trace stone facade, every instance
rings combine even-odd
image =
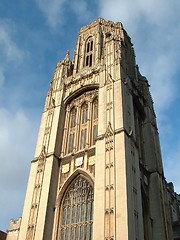
[[[173,236],[174,240],[180,240],[180,194],[178,194],[174,191],[174,187],[172,182],[171,182],[167,184],[168,196],[170,205],[170,209],[172,222],[173,232]]]
[[[172,234],[171,221],[166,186],[164,178],[156,119],[147,79],[141,75],[135,61],[135,56],[130,37],[128,36],[121,23],[116,23],[99,18],[94,22],[81,28],[76,45],[73,61],[69,60],[69,51],[62,61],[57,64],[46,99],[34,158],[32,162],[19,235],[17,240],[32,239],[54,239],[69,240],[75,239],[112,240],[172,240]]]

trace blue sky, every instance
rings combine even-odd
[[[63,0],[7,0],[0,3],[0,128],[0,229],[5,231],[8,227],[10,218],[16,219],[22,215],[22,211],[30,168],[30,163],[33,158],[38,132],[46,94],[57,62],[63,59],[68,49],[72,58],[79,30],[81,26],[85,25],[99,17],[114,21],[122,22],[132,40],[135,50],[137,63],[142,74],[146,76],[151,86],[150,90],[154,99],[160,138],[165,175],[168,181],[173,181],[176,191],[180,193],[180,108],[180,78],[180,13],[180,0],[167,1],[161,0],[95,0],[71,0],[67,1]]]

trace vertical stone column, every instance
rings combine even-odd
[[[114,232],[115,224],[115,213],[114,215],[115,207],[115,197],[114,192],[115,188],[114,181],[114,158],[113,154],[114,148],[113,131],[111,127],[111,125],[109,122],[105,136],[105,152],[106,150],[105,159],[105,239],[107,240],[111,239],[115,239],[115,230]]]
[[[80,53],[80,46],[81,42],[79,37],[78,40],[76,47],[77,45],[77,47],[74,57],[74,65],[73,74],[77,74],[76,73],[78,70],[80,63],[80,55],[79,57]]]
[[[85,59],[84,59],[86,47],[86,41],[85,43],[84,38],[82,42],[82,39],[80,45],[81,43],[81,52],[78,54],[80,55],[79,58],[80,58],[79,63],[79,69],[82,69],[84,67],[84,63]]]
[[[114,85],[113,80],[110,74],[107,75],[106,86],[106,110],[107,118],[106,116],[107,122],[107,127],[105,135],[105,189],[105,239],[116,239],[116,233],[115,229],[116,225],[116,215],[115,210],[116,212],[115,199],[116,201],[115,194],[116,185],[115,180],[115,162],[114,153],[115,149],[114,148],[115,144],[114,139],[114,113],[113,109],[114,101],[113,102],[114,96]]]

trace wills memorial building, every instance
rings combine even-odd
[[[16,223],[11,220],[7,240],[128,240],[172,240],[172,232],[168,200],[163,171],[157,126],[152,100],[147,79],[141,75],[135,61],[135,55],[130,38],[124,29],[121,23],[116,23],[99,18],[94,22],[81,28],[78,37],[72,62],[69,58],[69,51],[63,61],[58,62],[47,94],[38,137],[35,155],[32,161],[29,179],[22,217]]]

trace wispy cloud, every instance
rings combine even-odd
[[[89,6],[89,2],[86,0],[77,0],[79,1],[73,0],[66,1],[64,0],[35,0],[38,5],[40,9],[43,13],[45,17],[46,21],[48,25],[51,29],[56,30],[60,28],[58,27],[62,27],[67,19],[72,17],[71,14],[72,12],[73,16],[76,16],[78,21],[85,21],[90,20],[91,16],[92,18],[93,13],[88,6]],[[66,15],[67,11],[68,9],[68,15],[67,13]],[[75,21],[75,19],[72,20]]]
[[[18,46],[13,38],[16,31],[16,29],[15,25],[13,21],[9,19],[0,19],[0,60],[1,64],[0,69],[0,98],[1,96],[1,91],[5,82],[6,78],[6,69],[8,69],[8,66],[13,63],[11,69],[15,67],[15,66],[19,66],[19,64],[21,64],[24,58],[25,54],[25,52],[19,47]]]
[[[44,14],[48,25],[53,29],[56,29],[57,26],[61,26],[63,24],[64,10],[64,6],[65,0],[35,0],[38,5],[40,9]]]
[[[13,22],[10,20],[2,20],[1,18],[0,23],[0,48],[1,58],[4,57],[6,61],[10,61],[21,62],[24,56],[24,53],[17,45],[13,39],[12,35],[15,30],[15,26]]]
[[[89,20],[92,16],[93,12],[88,9],[89,2],[86,0],[78,0],[78,4],[76,0],[71,0],[70,2],[69,0],[69,5],[72,10],[77,17],[79,21]]]

